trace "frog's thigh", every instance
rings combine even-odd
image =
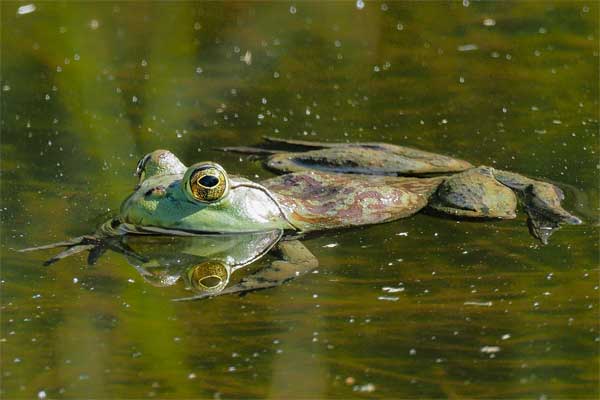
[[[512,190],[498,182],[494,177],[490,168],[486,167],[479,167],[470,169],[462,173],[448,177],[438,188],[430,200],[428,206],[437,211],[460,217],[471,217],[494,218],[511,219],[516,217],[517,198]]]

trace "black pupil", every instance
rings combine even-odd
[[[204,175],[199,181],[200,184],[205,187],[212,187],[216,186],[219,182],[219,178],[215,176],[211,175]]]

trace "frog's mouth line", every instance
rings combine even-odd
[[[231,190],[241,187],[245,187],[255,189],[260,191],[264,193],[275,204],[284,220],[292,227],[297,231],[301,231],[301,229],[292,222],[285,213],[282,206],[272,193],[267,189],[259,184],[251,183],[240,183],[230,186]]]

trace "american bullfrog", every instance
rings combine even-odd
[[[282,175],[256,183],[242,177],[229,175],[223,167],[213,162],[200,162],[187,167],[172,153],[166,150],[157,150],[144,156],[138,163],[135,174],[139,181],[132,194],[122,203],[119,215],[107,222],[94,234],[51,245],[26,250],[63,246],[67,249],[45,263],[49,264],[79,251],[90,250],[88,262],[92,263],[107,249],[134,254],[119,238],[126,234],[194,235],[201,234],[233,234],[275,231],[285,231],[285,236],[277,245],[281,259],[219,293],[237,293],[276,286],[316,267],[319,263],[297,238],[306,233],[388,222],[410,216],[423,210],[436,214],[457,218],[514,219],[519,202],[527,215],[531,234],[545,244],[561,224],[580,224],[581,220],[562,208],[563,192],[557,186],[514,173],[485,166],[476,167],[463,160],[411,148],[385,143],[329,143],[268,138],[260,147],[232,147],[225,150],[265,157],[265,167]],[[199,294],[197,298],[216,295],[215,290]]]

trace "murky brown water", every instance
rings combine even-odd
[[[1,394],[3,398],[136,398],[247,397],[298,398],[597,398],[599,365],[598,278],[598,226],[599,14],[597,2],[544,2],[515,4],[418,2],[360,3],[91,3],[3,2],[1,32],[1,329]],[[463,222],[423,215],[388,224],[321,235],[304,241],[321,262],[318,272],[273,290],[190,303],[174,303],[171,299],[189,294],[181,284],[162,289],[146,282],[121,254],[109,253],[90,269],[81,255],[47,268],[40,265],[51,253],[17,253],[13,250],[87,233],[116,209],[135,183],[131,175],[139,156],[157,148],[168,148],[188,163],[208,159],[220,162],[228,171],[254,179],[269,177],[258,161],[213,150],[216,146],[256,144],[262,135],[323,140],[384,141],[435,151],[553,181],[566,190],[566,207],[586,220],[586,225],[563,228],[543,247],[528,234],[524,216],[510,222]]]

